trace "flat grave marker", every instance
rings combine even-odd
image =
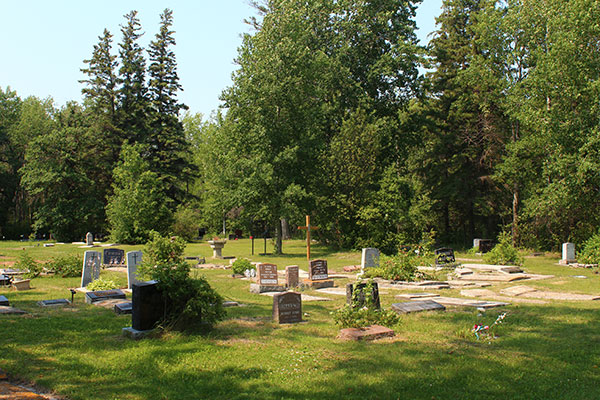
[[[114,309],[115,313],[119,315],[128,314],[132,314],[132,302],[122,302],[124,303],[119,303],[114,305]]]
[[[444,306],[434,300],[420,300],[398,303],[392,303],[391,307],[396,313],[401,314],[412,313],[416,312],[429,311],[441,311],[446,310]]]
[[[10,306],[9,301],[4,295],[0,295],[0,306]]]
[[[42,307],[58,307],[68,305],[72,303],[69,300],[65,299],[54,299],[50,300],[43,300],[38,302],[38,305]]]
[[[102,301],[106,300],[121,299],[125,299],[126,297],[125,293],[120,290],[116,289],[117,290],[107,290],[87,292],[86,291],[85,298],[86,303],[91,304]]]
[[[286,292],[284,293],[278,293],[273,296],[273,319],[281,324],[286,323],[297,323],[302,321],[302,302],[300,293],[292,292]]]

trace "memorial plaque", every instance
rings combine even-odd
[[[362,248],[361,265],[361,269],[373,267],[379,267],[379,261],[380,253],[377,248]]]
[[[10,306],[9,301],[4,295],[0,295],[0,306]]]
[[[403,314],[416,312],[427,311],[441,310],[445,310],[445,307],[434,300],[418,300],[420,301],[415,301],[399,303],[392,303],[391,308],[399,314]]]
[[[286,266],[286,284],[288,288],[291,287],[297,287],[299,284],[299,268],[296,264],[292,266]]]
[[[277,265],[272,264],[262,263],[257,266],[257,281],[260,286],[266,285],[278,285]]]
[[[366,297],[368,284],[363,282],[364,283],[348,283],[346,286],[346,302],[354,307],[359,308],[366,306]],[[380,309],[380,300],[377,282],[372,282],[372,287],[370,295],[374,305],[376,309]]]
[[[315,281],[316,280],[328,280],[328,274],[327,261],[325,260],[319,259],[317,260],[311,260],[309,263],[309,280]]]
[[[288,292],[284,293],[278,293],[273,296],[273,319],[279,323],[296,323],[302,321],[302,313],[301,294],[294,292]]]
[[[66,299],[54,299],[52,300],[43,300],[38,302],[38,306],[39,305],[43,307],[62,306],[68,305],[72,302]]]
[[[103,263],[106,265],[120,265],[124,263],[125,253],[123,249],[103,249]]]
[[[142,251],[132,251],[127,253],[127,268],[128,284],[128,288],[131,289],[133,284],[140,282],[137,277],[137,267],[141,264],[142,260],[142,255],[143,255]]]
[[[116,290],[107,290],[87,292],[86,291],[85,298],[86,303],[91,304],[99,301],[117,299],[125,299],[126,297],[125,293],[118,289]]]
[[[123,302],[125,303],[121,303],[114,305],[114,309],[115,313],[120,315],[125,314],[132,314],[132,302]]]
[[[165,307],[164,299],[161,292],[158,289],[156,280],[155,281],[141,282],[133,284],[132,291],[132,328],[136,330],[141,331],[153,329],[158,322],[164,317]]]
[[[101,253],[94,251],[86,251],[84,254],[83,267],[82,272],[81,287],[85,287],[94,280],[99,279],[100,269],[100,263]]]

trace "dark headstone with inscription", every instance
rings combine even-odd
[[[478,252],[482,253],[486,253],[490,251],[491,251],[494,246],[493,241],[490,239],[479,239],[479,241]]]
[[[125,251],[121,249],[103,249],[103,264],[108,265],[119,265],[124,264],[125,258]]]
[[[120,299],[125,299],[126,297],[125,293],[120,290],[116,289],[117,290],[106,290],[98,291],[86,292],[85,296],[85,300],[87,304],[92,304],[96,302],[107,300]]]
[[[309,280],[315,281],[320,280],[328,280],[328,273],[327,260],[318,259],[309,261]]]
[[[347,304],[357,308],[361,308],[367,305],[367,293],[372,300],[372,304],[374,305],[376,309],[380,309],[380,300],[377,282],[372,282],[371,285],[364,283],[348,283],[346,286],[346,300]],[[370,291],[372,292],[368,293],[368,289],[369,285],[371,287]]]
[[[455,259],[454,250],[451,248],[440,248],[435,250],[435,261],[436,265],[443,266],[449,266],[455,263]]]
[[[0,306],[10,306],[9,301],[4,295],[0,295]]]
[[[274,264],[262,263],[257,266],[257,281],[258,285],[263,286],[267,286],[271,285],[275,286],[279,284],[278,283],[277,266]]]
[[[139,331],[143,331],[153,329],[158,322],[164,317],[165,307],[164,299],[162,294],[158,289],[156,281],[141,282],[134,283],[132,287],[132,328]]]
[[[302,321],[302,313],[301,294],[294,292],[277,293],[273,297],[273,319],[281,324],[286,323],[297,323]]]

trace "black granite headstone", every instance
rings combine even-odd
[[[124,264],[125,258],[125,254],[124,250],[115,248],[113,249],[103,249],[103,264],[108,265],[119,265]]]
[[[346,286],[346,303],[355,307],[360,308],[366,306],[366,299],[367,283],[348,283]],[[371,297],[376,308],[376,309],[380,309],[380,300],[378,288],[378,284],[374,281],[372,284],[372,290]],[[354,293],[356,290],[356,294]]]
[[[87,304],[92,304],[96,302],[107,300],[118,299],[125,299],[126,297],[125,293],[118,289],[114,290],[106,290],[98,291],[86,292],[85,296],[85,300]]]
[[[480,253],[486,253],[490,251],[491,251],[494,246],[493,241],[489,239],[480,239],[479,242],[479,249],[478,249]]]
[[[455,263],[455,259],[454,250],[451,248],[440,248],[435,250],[435,259],[436,265],[446,265],[450,264]]]
[[[132,284],[132,328],[136,330],[141,331],[153,329],[158,322],[164,317],[165,307],[164,299],[161,292],[158,289],[156,280]]]

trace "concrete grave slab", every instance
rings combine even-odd
[[[383,338],[387,337],[391,337],[395,336],[395,332],[388,328],[378,325],[373,325],[366,328],[348,328],[340,330],[338,338],[342,340],[353,340],[357,341],[362,340],[374,340]]]
[[[441,311],[446,310],[444,306],[434,300],[415,300],[407,302],[399,303],[394,303],[390,306],[396,313],[401,314],[412,313],[426,311]]]
[[[520,286],[514,286],[506,288],[500,290],[500,293],[511,296],[519,296],[525,293],[537,291],[537,289],[528,286],[522,285],[518,285]]]
[[[472,307],[473,308],[485,308],[483,309],[499,307],[510,305],[506,302],[486,301],[480,301],[469,299],[458,298],[442,297],[437,297],[431,301],[436,302],[445,306]]]
[[[417,300],[431,298],[437,297],[441,296],[439,294],[431,293],[408,293],[404,294],[401,294],[394,296],[399,299],[404,299],[413,300],[413,299]]]
[[[464,289],[466,290],[461,290],[460,294],[467,297],[491,297],[496,296],[496,293],[488,289]]]

